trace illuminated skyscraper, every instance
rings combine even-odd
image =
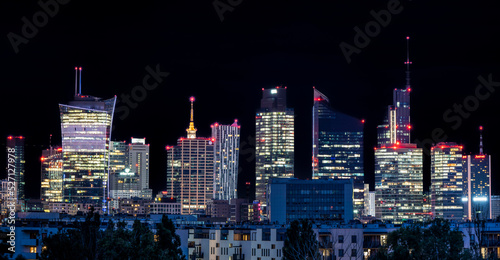
[[[406,66],[406,80],[405,89],[399,89],[395,88],[393,92],[393,105],[389,106],[388,109],[384,124],[377,127],[377,142],[379,147],[383,145],[393,144],[398,142],[402,144],[409,143],[411,142],[410,137],[410,132],[412,127],[410,123],[410,94],[411,90],[410,79],[410,71],[409,67],[412,63],[409,59],[409,37],[406,37],[407,43],[407,58],[404,63]]]
[[[111,141],[110,144],[110,175],[117,173],[123,172],[128,166],[128,146],[126,142],[127,141]]]
[[[42,151],[41,164],[41,188],[40,197],[43,204],[48,210],[48,203],[55,202],[63,202],[62,185],[63,178],[62,169],[63,164],[62,155],[62,147],[49,147],[51,148]]]
[[[128,147],[128,164],[129,164],[128,168],[133,172],[137,173],[140,179],[140,189],[149,189],[149,144],[146,145],[145,138],[132,138],[130,143]]]
[[[16,191],[16,196],[17,200],[24,200],[25,198],[25,139],[23,136],[8,136],[6,144],[7,152],[11,149],[15,149],[14,154],[15,158],[7,157],[7,164],[15,166],[15,172],[14,176],[11,174],[7,173],[8,177],[15,177]],[[8,169],[12,169],[12,167],[7,167]],[[13,159],[13,163],[8,160],[12,160]]]
[[[354,217],[360,217],[364,209],[364,189],[363,132],[363,121],[339,112],[331,108],[327,97],[314,88],[313,125],[313,179],[319,179],[324,177],[338,179],[353,179],[354,185]]]
[[[376,217],[384,221],[390,221],[393,223],[401,223],[406,220],[423,220],[423,163],[422,159],[423,155],[422,148],[417,148],[415,144],[394,144],[391,146],[383,146],[375,149],[375,175]]]
[[[211,124],[212,132],[212,140],[214,140],[214,169],[215,173],[214,186],[214,199],[219,200],[228,200],[237,198],[238,170],[240,138],[240,127],[237,122],[236,119],[232,125],[221,125],[218,123]]]
[[[214,146],[211,138],[196,137],[197,130],[194,126],[193,115],[193,107],[194,97],[191,97],[191,118],[189,126],[187,130],[187,138],[179,138],[176,146],[167,146],[167,181],[166,186],[167,194],[182,204],[182,214],[191,214],[197,211],[206,209],[206,201],[214,198]]]
[[[483,128],[480,125],[480,150],[478,155],[466,155],[462,157],[463,161],[463,177],[464,181],[463,196],[462,200],[464,204],[464,214],[467,220],[481,219],[483,220],[492,218],[491,199],[491,155],[483,154],[482,132]]]
[[[79,68],[80,74],[80,91],[77,92],[77,87],[75,83],[75,99],[67,105],[63,104],[59,105],[60,112],[63,160],[63,202],[74,203],[92,203],[98,206],[102,206],[103,212],[107,212],[106,201],[108,194],[109,147],[111,135],[111,128],[116,100],[116,96],[110,99],[104,100],[93,96],[81,95],[81,68]]]
[[[441,142],[431,148],[431,186],[430,190],[431,194],[431,207],[434,218],[442,218],[450,220],[459,221],[463,221],[463,205],[461,201],[463,190],[462,167],[462,149],[463,147],[454,143],[447,143]]]
[[[263,96],[261,100],[261,108],[257,111],[256,118],[256,200],[259,200],[264,207],[266,200],[266,186],[270,178],[290,178],[294,176],[294,110],[286,107],[286,87],[277,87],[269,89],[263,89]]]

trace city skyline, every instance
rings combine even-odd
[[[347,3],[337,6],[342,12],[330,14],[331,8],[312,6],[270,4],[264,8],[257,3],[244,3],[231,12],[226,12],[222,23],[210,3],[199,10],[183,4],[140,4],[138,8],[122,6],[119,13],[111,13],[112,5],[97,8],[88,3],[70,3],[61,7],[58,14],[26,44],[20,45],[18,53],[14,53],[8,38],[4,37],[4,60],[1,65],[5,75],[7,101],[1,107],[10,113],[2,127],[0,135],[26,136],[26,184],[29,198],[39,195],[41,151],[49,147],[49,135],[53,134],[52,145],[59,146],[60,134],[57,104],[70,101],[73,91],[73,69],[75,65],[83,67],[83,88],[85,94],[104,97],[117,96],[121,102],[116,106],[123,111],[128,107],[128,116],[124,111],[116,115],[112,140],[126,140],[131,137],[146,137],[151,146],[151,184],[165,183],[164,146],[175,142],[184,129],[168,125],[183,125],[188,112],[180,109],[188,96],[197,96],[200,107],[212,107],[199,112],[197,124],[201,136],[210,136],[209,125],[215,121],[230,122],[237,117],[242,127],[240,164],[242,168],[240,185],[253,179],[252,141],[255,110],[258,106],[260,89],[279,85],[288,86],[288,101],[296,114],[297,136],[310,136],[312,94],[310,89],[315,86],[331,99],[334,107],[342,112],[365,120],[365,180],[374,186],[374,153],[376,125],[383,121],[384,104],[391,103],[390,90],[405,86],[406,35],[411,37],[412,107],[412,139],[432,139],[432,130],[441,128],[449,141],[464,144],[464,154],[478,154],[477,126],[484,125],[485,152],[495,161],[499,153],[500,138],[496,136],[500,124],[494,119],[500,97],[494,92],[466,117],[448,122],[442,117],[455,103],[463,106],[468,97],[475,95],[475,87],[482,82],[479,77],[491,82],[499,81],[498,66],[499,52],[494,48],[495,38],[478,41],[484,35],[493,35],[498,29],[489,24],[492,8],[482,7],[467,21],[461,20],[457,10],[468,10],[456,3],[452,12],[443,12],[444,4],[438,2],[435,10],[429,11],[427,5],[404,1],[404,12],[392,16],[391,22],[347,63],[339,45],[342,41],[352,45],[355,25],[361,27],[374,18],[369,14],[386,8],[384,4],[370,3],[360,7]],[[10,32],[20,34],[23,15],[29,18],[42,8],[35,4],[26,6],[2,3],[3,9],[12,11],[2,18],[2,32],[6,35]],[[300,178],[311,178],[311,140],[296,142],[295,174]],[[141,101],[132,100],[135,107],[127,106],[121,95],[135,96],[144,93],[137,87],[151,71],[170,72],[169,76],[158,79],[150,76],[147,82],[151,85],[158,80],[158,88],[149,90],[145,87],[147,96]],[[424,156],[424,189],[428,189],[430,182],[430,154]],[[27,112],[23,109],[14,109],[20,95],[30,107],[40,108],[38,113]],[[142,22],[128,16],[139,11],[138,17],[156,17],[163,12],[169,14],[167,18],[149,18]],[[95,15],[96,22],[78,14],[86,11]],[[255,14],[261,14],[261,20],[250,23]],[[499,189],[493,181],[492,194],[498,194]],[[198,48],[192,43],[204,39],[204,44]],[[134,50],[126,59],[123,54],[128,48]],[[423,12],[427,13],[427,23],[419,17]],[[285,14],[281,19],[271,14],[278,12]],[[154,120],[168,123],[164,128]],[[493,180],[498,169],[492,166]],[[155,40],[142,43],[148,36]],[[354,14],[348,18],[343,12]],[[162,187],[155,185],[155,193]],[[137,22],[138,30],[131,26]]]

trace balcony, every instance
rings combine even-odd
[[[500,247],[500,240],[483,240],[481,243],[481,247]]]
[[[231,259],[236,260],[242,260],[246,259],[243,257],[246,255],[240,254],[233,254],[233,258]]]
[[[363,248],[380,248],[382,246],[380,241],[364,241],[363,244]]]
[[[203,260],[204,256],[204,253],[203,252],[199,253],[195,252],[189,256],[189,260]]]

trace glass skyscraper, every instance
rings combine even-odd
[[[354,217],[360,217],[364,209],[364,189],[363,132],[363,124],[361,120],[339,112],[331,108],[328,98],[316,89],[314,89],[313,124],[313,170],[312,179],[326,178],[343,179],[353,179],[354,183]]]
[[[232,125],[222,125],[218,123],[211,124],[212,134],[212,139],[214,147],[214,170],[215,174],[214,185],[214,199],[219,200],[228,200],[237,198],[238,175],[238,171],[240,139],[240,127],[238,123],[236,119]]]
[[[208,200],[213,199],[214,193],[214,146],[211,138],[196,137],[197,130],[194,126],[193,115],[193,107],[194,97],[191,97],[191,118],[189,126],[187,130],[187,138],[179,138],[176,146],[167,146],[167,181],[166,185],[167,195],[174,199],[181,204],[182,208],[182,214],[191,214],[201,210],[204,211]]]
[[[396,224],[404,222],[406,220],[422,220],[423,218],[423,155],[422,148],[417,148],[415,144],[394,144],[391,146],[383,146],[375,149],[375,185],[376,207],[376,217],[384,221],[390,221]]]
[[[91,96],[76,94],[74,101],[70,101],[68,105],[64,104],[59,105],[60,110],[63,162],[63,202],[74,203],[91,203],[97,206],[102,206],[103,212],[107,212],[106,200],[109,192],[108,188],[109,153],[109,149],[111,134],[111,128],[116,100],[116,96],[110,99],[104,100]]]
[[[331,179],[315,180],[301,180],[294,178],[271,178],[267,186],[269,190],[267,194],[269,219],[272,223],[276,221],[280,224],[285,224],[295,220],[305,219],[316,220],[341,220],[348,222],[353,219],[353,206],[352,202],[353,194],[353,180],[335,180]]]
[[[140,189],[150,189],[149,182],[149,144],[146,145],[145,138],[131,138],[131,142],[128,147],[128,168],[139,176],[140,180]]]
[[[51,148],[42,151],[41,164],[41,188],[40,197],[45,209],[48,209],[48,203],[55,202],[63,202],[62,186],[63,176],[62,170],[63,166],[62,153],[62,147],[49,147]]]
[[[270,178],[290,178],[294,176],[294,110],[286,107],[286,87],[278,87],[269,89],[263,89],[263,96],[261,100],[261,108],[257,111],[256,118],[256,200],[260,201],[261,205],[265,207],[266,201],[266,187],[267,183]]]
[[[462,151],[463,147],[455,143],[441,142],[431,148],[431,186],[430,190],[431,194],[431,207],[434,218],[442,218],[455,221],[463,221],[463,206],[461,200],[463,192],[462,165]]]
[[[7,151],[13,148],[15,149],[14,155],[15,157],[13,165],[15,166],[15,176],[14,174],[16,189],[16,200],[25,200],[25,138],[22,136],[8,136],[6,142],[6,147]],[[8,160],[12,158],[8,157],[7,164],[13,164]],[[8,177],[12,177],[12,174],[8,175]],[[8,168],[11,169],[11,167]]]

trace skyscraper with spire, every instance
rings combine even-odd
[[[360,217],[364,209],[364,185],[363,120],[355,118],[335,110],[330,105],[329,99],[314,87],[314,103],[312,111],[313,119],[313,123],[312,127],[313,131],[313,170],[312,179],[328,178],[339,179],[353,179],[354,185],[354,198],[353,203],[354,217]]]
[[[405,89],[394,89],[393,94],[393,105],[388,106],[386,118],[384,124],[377,127],[377,146],[375,149],[375,181],[376,215],[377,218],[395,223],[402,223],[407,220],[423,220],[423,153],[422,148],[417,148],[416,144],[410,143],[410,132],[411,128],[410,119],[410,94],[411,90],[409,65],[410,65],[408,46],[409,37],[406,37],[407,45],[407,57],[405,62],[406,68],[406,85]]]
[[[110,99],[104,100],[100,98],[81,94],[81,67],[75,67],[75,93],[74,100],[69,102],[69,104],[59,104],[61,125],[63,172],[63,202],[74,203],[91,203],[102,208],[104,212],[107,212],[107,199],[109,191],[108,181],[109,169],[109,148],[111,136],[111,128],[116,100],[116,96]]]
[[[383,124],[377,127],[377,139],[378,146],[399,142],[402,143],[410,143],[410,132],[412,127],[410,123],[410,94],[411,90],[410,79],[410,64],[412,64],[409,57],[409,36],[406,37],[407,49],[407,57],[404,63],[406,66],[406,83],[404,89],[395,88],[393,91],[393,104],[388,107],[386,118]]]
[[[294,110],[287,107],[286,100],[286,87],[279,87],[262,90],[263,94],[261,101],[261,107],[256,114],[256,200],[259,200],[264,208],[266,205],[266,186],[270,178],[287,178],[294,177]]]
[[[473,155],[465,155],[462,157],[463,167],[463,196],[462,201],[464,205],[464,215],[466,220],[470,220],[479,219],[483,220],[492,218],[491,199],[491,155],[484,154],[483,147],[483,140],[482,135],[483,127],[479,126],[480,136],[479,154]]]
[[[181,214],[191,214],[197,212],[203,212],[206,208],[206,202],[214,197],[214,147],[212,138],[196,137],[197,130],[194,125],[194,97],[190,97],[191,107],[191,113],[189,126],[186,130],[187,134],[187,138],[179,138],[176,146],[166,146],[167,154],[167,178],[166,189],[167,193],[171,198],[175,198],[182,205]]]

